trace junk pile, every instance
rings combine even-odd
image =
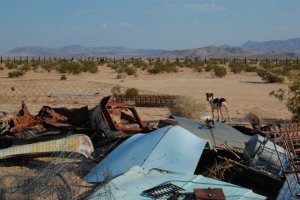
[[[30,113],[25,103],[21,104],[21,109],[13,119],[1,121],[0,128],[0,161],[15,158],[37,158],[50,156],[57,152],[71,153],[90,161],[86,170],[81,170],[80,177],[92,188],[79,195],[76,199],[210,199],[296,199],[300,188],[298,175],[299,171],[300,137],[300,125],[295,123],[270,125],[263,127],[256,116],[252,117],[253,127],[238,127],[211,120],[200,121],[174,116],[159,121],[156,125],[143,122],[139,116],[134,106],[115,101],[110,97],[104,97],[98,105],[90,109],[86,106],[81,108],[53,108],[45,105],[35,116]],[[73,190],[68,190],[70,199],[75,199]],[[59,175],[65,184],[63,176]],[[103,151],[107,146],[109,150]]]

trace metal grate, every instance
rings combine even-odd
[[[150,197],[153,198],[164,198],[175,199],[171,197],[173,197],[179,193],[180,191],[184,191],[184,189],[171,183],[167,183],[169,184],[162,185],[143,191],[145,193]]]

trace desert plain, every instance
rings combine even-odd
[[[248,72],[243,72],[239,74],[232,74],[229,69],[226,76],[221,78],[216,77],[210,72],[197,72],[188,68],[179,68],[178,73],[170,73],[150,74],[146,71],[138,70],[136,75],[118,77],[116,71],[106,66],[98,66],[99,70],[97,73],[83,73],[76,75],[66,74],[67,80],[60,80],[61,74],[55,71],[47,72],[42,70],[36,71],[28,71],[24,76],[17,78],[7,78],[8,69],[0,70],[0,87],[2,87],[2,97],[0,110],[13,114],[17,111],[20,106],[20,102],[23,100],[28,104],[29,108],[33,113],[37,112],[43,105],[55,106],[76,107],[82,106],[86,104],[90,107],[96,104],[101,99],[100,96],[95,98],[90,102],[87,98],[84,102],[79,98],[73,97],[70,102],[70,98],[57,100],[49,99],[45,91],[56,91],[55,87],[61,89],[67,84],[71,89],[77,87],[77,83],[81,83],[80,90],[91,90],[93,86],[84,84],[85,82],[105,85],[105,91],[100,90],[101,96],[110,95],[110,91],[113,86],[119,85],[123,88],[129,88],[133,87],[138,89],[144,93],[157,94],[164,94],[188,96],[204,104],[206,109],[202,112],[210,113],[210,106],[206,100],[205,93],[208,92],[214,93],[216,97],[224,97],[228,102],[231,115],[233,122],[247,122],[246,117],[250,112],[256,114],[260,119],[269,121],[284,120],[290,119],[291,115],[284,103],[269,95],[271,91],[277,90],[280,88],[286,88],[287,84],[269,83],[265,83],[256,73]],[[170,114],[169,108],[137,108],[143,120],[157,120],[167,118]],[[18,97],[13,96],[17,90]],[[40,94],[30,96],[30,92],[34,94]],[[42,94],[38,91],[44,91]]]

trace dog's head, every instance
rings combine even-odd
[[[215,95],[212,93],[206,93],[207,102],[208,101],[209,101],[214,98],[213,96]]]

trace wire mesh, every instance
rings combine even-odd
[[[23,156],[23,157],[4,159],[0,160],[0,199],[54,199],[84,199],[88,193],[97,187],[97,185],[86,183],[83,179],[84,175],[100,160],[104,157],[107,152],[111,150],[116,143],[112,143],[98,149],[95,149],[94,160],[88,159],[77,153],[64,152],[58,151],[41,158]],[[0,81],[0,121],[2,122],[13,117],[19,109],[22,101],[26,103],[30,112],[34,115],[45,105],[53,107],[64,107],[73,108],[85,106],[92,108],[96,106],[102,98],[111,94],[111,90],[115,85],[106,83],[86,81],[64,80],[9,80],[5,81]],[[126,88],[120,86],[121,92],[125,92]],[[146,93],[152,93],[147,91],[140,91],[141,94]],[[102,194],[105,196],[110,196],[109,189],[107,194]],[[108,171],[106,180],[110,179]]]

